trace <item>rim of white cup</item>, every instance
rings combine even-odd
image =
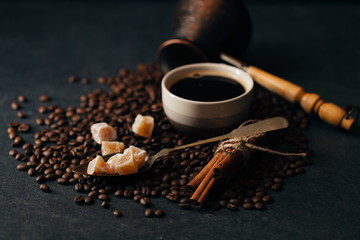
[[[193,104],[202,105],[207,105],[222,104],[235,101],[246,96],[253,90],[254,86],[254,82],[250,75],[244,71],[240,69],[226,64],[220,63],[195,63],[193,64],[189,64],[175,68],[170,71],[166,73],[162,80],[161,85],[162,90],[166,92],[169,96],[178,100]],[[209,70],[209,72],[214,71],[214,75],[227,77],[236,81],[240,83],[244,88],[245,92],[238,96],[224,100],[218,101],[201,101],[191,100],[184,98],[178,96],[170,92],[170,90],[166,84],[169,78],[178,76],[185,75],[185,71],[190,71],[198,68],[214,68]],[[242,82],[238,81],[238,78],[246,82],[245,86]],[[226,74],[228,70],[234,72]],[[183,70],[184,74],[180,74]],[[206,71],[204,70],[198,70],[201,71]],[[180,78],[176,80],[180,80]]]

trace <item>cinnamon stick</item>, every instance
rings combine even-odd
[[[222,158],[223,153],[221,152],[217,152],[213,157],[201,171],[185,186],[183,195],[186,196],[191,196],[203,180],[208,173],[212,168],[217,161]]]
[[[214,169],[218,169],[222,172],[229,172],[230,173],[233,171],[237,171],[238,169],[239,164],[237,163],[241,162],[241,159],[237,159],[238,157],[242,155],[238,154],[231,153],[225,152],[221,152],[221,154],[217,161],[214,164],[210,169],[199,185],[191,196],[190,201],[192,205],[197,206],[202,205],[206,200],[210,194],[214,189],[219,181],[218,180],[214,178]],[[224,167],[227,168],[231,168],[229,169],[225,169],[225,171],[224,171]],[[230,169],[235,169],[233,170]]]

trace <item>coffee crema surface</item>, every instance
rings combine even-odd
[[[227,100],[239,96],[245,92],[244,87],[238,82],[230,78],[225,77],[221,76],[209,75],[198,76],[194,75],[190,77],[183,78],[175,82],[170,88],[170,92],[177,96],[190,100],[207,102],[220,101]]]

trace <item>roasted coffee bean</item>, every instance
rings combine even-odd
[[[19,102],[27,102],[27,98],[23,95],[19,95],[17,99]]]
[[[237,210],[238,209],[236,204],[228,203],[227,206],[228,209],[233,210]]]
[[[67,185],[69,183],[68,179],[64,178],[61,178],[61,177],[57,179],[57,183],[61,184],[62,185]]]
[[[154,212],[152,209],[149,208],[145,210],[145,216],[151,218],[153,217],[155,213]]]
[[[88,78],[82,78],[81,81],[82,84],[88,84],[90,82]]]
[[[144,197],[142,195],[138,194],[139,195],[135,195],[133,199],[135,200],[133,201],[140,202],[140,200]]]
[[[236,198],[233,198],[229,200],[229,203],[235,205],[239,205],[240,204],[240,200]]]
[[[18,111],[17,114],[18,117],[21,118],[25,118],[28,116],[22,111]]]
[[[39,101],[41,102],[45,102],[50,101],[50,97],[47,95],[42,95],[39,97]]]
[[[36,178],[36,182],[41,183],[45,182],[46,180],[45,176],[43,175],[41,175]]]
[[[305,169],[303,167],[299,167],[295,169],[295,171],[297,174],[301,174],[305,173]]]
[[[74,198],[74,202],[79,205],[82,205],[84,202],[85,201],[83,196],[79,195],[78,195]]]
[[[115,196],[119,197],[123,197],[124,195],[124,190],[120,189],[115,191]]]
[[[272,197],[270,195],[266,195],[262,198],[262,202],[266,203],[270,203],[272,201]]]
[[[36,118],[36,124],[41,125],[45,124],[44,123],[44,120],[41,118]]]
[[[13,145],[14,147],[18,147],[22,146],[22,145],[24,142],[23,138],[20,136],[16,136],[14,139]]]
[[[100,194],[98,197],[100,200],[105,201],[105,200],[108,201],[110,200],[107,194]]]
[[[21,108],[19,104],[16,102],[12,102],[11,104],[11,108],[14,110],[19,110]]]
[[[29,176],[35,176],[37,173],[34,168],[29,168],[27,173],[28,173]]]
[[[40,189],[44,192],[48,192],[46,193],[51,192],[51,190],[49,186],[47,184],[43,183],[44,184],[40,184]]]
[[[149,206],[150,204],[150,199],[148,197],[144,197],[140,199],[140,203],[144,206]]]
[[[256,209],[261,210],[263,210],[265,207],[263,203],[259,202],[256,202],[258,203],[254,203],[256,204],[254,205]]]
[[[274,184],[271,188],[271,190],[277,191],[281,191],[282,189],[282,185],[278,183],[276,184]]]
[[[110,205],[109,201],[106,200],[101,203],[101,207],[106,209],[110,207]]]
[[[92,197],[88,196],[85,200],[85,204],[90,205],[94,203],[94,199]]]
[[[121,217],[124,215],[118,210],[114,210],[113,215],[117,217]]]
[[[77,76],[73,75],[69,77],[68,80],[69,83],[73,83],[77,81],[78,80]]]
[[[25,164],[18,164],[17,166],[17,170],[22,171],[27,171],[28,169],[27,165]]]
[[[160,218],[164,216],[165,214],[164,210],[162,209],[157,209],[155,212],[155,216],[160,217]]]
[[[46,179],[52,181],[50,180],[55,180],[59,177],[54,173],[48,173],[50,174],[46,174],[45,177]]]
[[[8,134],[9,138],[9,139],[13,140],[17,137],[17,133],[14,131],[15,132],[11,132]]]
[[[18,153],[15,155],[15,159],[19,161],[23,161],[21,160],[25,157],[24,154],[20,153]]]
[[[248,209],[249,210],[254,208],[254,204],[252,203],[244,203],[243,206],[244,209]]]
[[[39,113],[42,114],[46,113],[48,110],[45,106],[40,106],[38,110]]]
[[[23,132],[29,132],[30,130],[30,125],[25,123],[21,124],[20,124],[18,128],[18,131]]]

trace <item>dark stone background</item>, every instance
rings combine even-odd
[[[9,104],[21,93],[31,100],[24,105],[24,111],[31,117],[20,122],[28,122],[34,126],[34,118],[39,107],[38,96],[47,92],[59,106],[79,105],[79,96],[99,86],[95,81],[98,76],[114,75],[120,67],[134,68],[138,63],[154,61],[157,47],[171,35],[172,16],[175,5],[172,1],[103,1],[11,2],[0,2],[0,157],[0,239],[237,239],[241,238],[250,239],[355,239],[360,233],[360,188],[359,165],[360,138],[346,132],[335,129],[315,119],[306,133],[316,154],[313,165],[306,168],[307,174],[286,181],[283,192],[273,194],[274,201],[266,211],[238,211],[184,210],[162,198],[153,200],[155,208],[160,207],[166,211],[166,217],[149,219],[144,216],[144,208],[131,200],[113,199],[111,210],[104,210],[97,206],[76,206],[73,201],[76,194],[72,187],[62,187],[54,182],[49,184],[54,191],[50,194],[42,193],[34,179],[16,170],[17,162],[7,154],[12,145],[6,134],[7,123],[19,120]],[[360,4],[355,2],[337,1],[324,2],[294,1],[245,1],[253,21],[253,36],[251,44],[243,60],[301,85],[310,92],[316,92],[328,100],[343,106],[347,103],[360,105]],[[69,84],[66,79],[72,74],[93,79],[91,85]],[[112,210],[119,208],[125,216],[119,219],[112,216]],[[33,134],[26,134],[26,139],[31,139]]]

